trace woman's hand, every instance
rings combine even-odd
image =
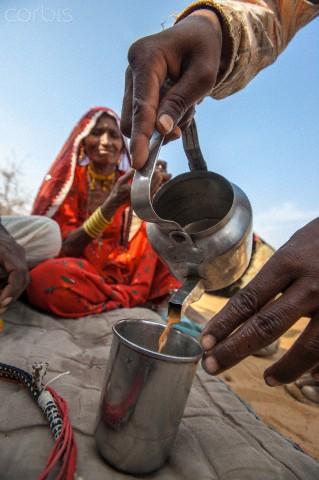
[[[207,9],[196,11],[172,27],[157,34],[140,39],[131,46],[128,54],[129,66],[126,72],[125,92],[121,118],[121,128],[125,135],[131,137],[130,146],[131,150],[133,167],[139,169],[144,165],[148,157],[148,142],[155,127],[163,134],[178,137],[181,129],[185,128],[191,120],[195,104],[211,91],[215,84],[220,62],[222,42],[221,25],[215,13]],[[171,81],[171,87],[165,86],[165,93],[161,96],[164,84],[168,77]]]
[[[17,299],[27,286],[29,281],[28,267],[26,262],[24,250],[4,228],[0,224],[0,259],[1,281],[3,282],[2,289],[0,292],[0,313],[4,312],[13,299]]]
[[[164,167],[163,163],[167,164],[161,160],[159,160],[156,165],[151,184],[151,197],[153,197],[162,185],[171,179],[172,175],[167,172],[167,168],[166,164]]]
[[[134,169],[130,169],[130,170],[120,177],[118,179],[106,200],[101,206],[102,213],[106,218],[110,218],[114,214],[116,209],[122,205],[130,203],[131,181],[134,174]]]
[[[103,215],[107,220],[111,220],[118,207],[124,204],[128,204],[130,200],[131,180],[134,174],[134,170],[131,169],[118,179],[110,193],[104,202],[100,207]],[[82,255],[84,249],[93,239],[84,231],[83,227],[81,227],[70,233],[68,237],[63,242],[62,249],[65,256],[78,256]]]
[[[203,366],[208,373],[217,374],[226,369],[231,367],[259,349],[270,344],[284,333],[302,316],[312,317],[304,331],[292,347],[284,354],[282,358],[265,371],[265,380],[268,385],[273,386],[294,381],[304,373],[319,364],[319,217],[294,234],[287,243],[274,254],[251,282],[230,300],[227,304],[208,324],[204,330],[201,342],[206,352],[203,361]],[[275,298],[279,293],[283,293],[279,298]]]

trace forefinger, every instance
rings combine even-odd
[[[132,116],[132,109],[133,87],[133,81],[132,72],[129,66],[126,71],[125,78],[125,89],[122,107],[121,118],[121,130],[124,135],[131,138]]]
[[[142,66],[138,66],[135,71],[133,69],[133,89],[132,112],[133,110],[132,120],[131,141],[130,145],[132,160],[132,166],[138,170],[143,167],[148,157],[149,147],[149,141],[155,127],[157,112],[159,104],[160,92],[161,86],[165,79],[166,71],[161,74],[157,72],[154,65],[150,62],[144,62]]]
[[[257,313],[249,319],[231,335],[216,345],[213,349],[206,353],[203,364],[209,373],[214,374],[231,367],[258,350],[272,343],[291,327],[299,318],[315,308],[318,303],[316,298],[310,294],[307,288],[307,280],[301,279],[292,284],[279,298],[269,303]]]

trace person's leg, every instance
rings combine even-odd
[[[25,249],[27,264],[31,268],[43,261],[58,255],[62,245],[59,225],[53,220],[44,216],[2,216],[1,221],[3,225],[16,241],[19,244]]]
[[[121,305],[117,300],[117,294],[114,286],[106,284],[104,280],[90,263],[84,259],[78,258],[67,257],[65,258],[50,259],[41,263],[30,271],[30,283],[26,291],[30,304],[39,309],[66,318],[75,318],[100,313],[106,310],[110,310],[126,305]]]
[[[294,398],[302,403],[310,404],[314,406],[319,406],[319,365],[310,372],[304,374],[298,379],[294,382],[285,386],[287,392]]]

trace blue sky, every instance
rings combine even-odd
[[[53,1],[10,1],[2,0],[0,7],[0,61],[2,73],[0,77],[0,165],[15,157],[20,162],[23,173],[23,189],[31,200],[48,168],[75,123],[84,112],[93,105],[108,105],[120,113],[128,47],[137,38],[159,31],[163,22],[168,28],[172,23],[172,15],[185,7],[188,2],[180,0],[129,0]],[[221,101],[207,99],[198,107],[196,116],[203,153],[211,170],[220,173],[241,187],[249,197],[254,208],[255,230],[276,247],[281,245],[294,231],[319,214],[318,196],[319,174],[318,162],[319,150],[318,118],[319,100],[319,83],[318,18],[299,32],[275,64],[263,71],[241,92]],[[181,173],[187,169],[187,163],[179,141],[164,148],[160,156],[166,159],[173,174]]]

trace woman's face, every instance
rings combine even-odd
[[[84,149],[86,154],[92,163],[100,167],[113,167],[113,170],[119,163],[121,154],[123,147],[123,141],[115,119],[107,115],[102,115],[87,137],[83,140]]]

